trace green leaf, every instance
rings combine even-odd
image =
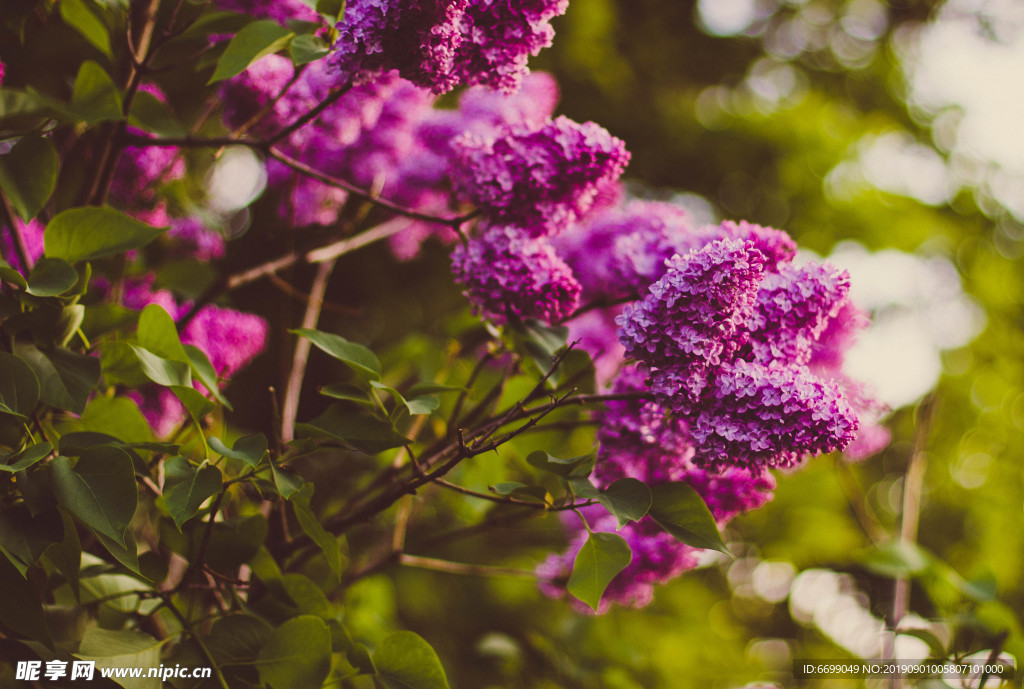
[[[333,404],[320,416],[307,423],[297,424],[296,431],[307,437],[328,437],[333,438],[364,452],[371,454],[408,444],[409,440],[398,434],[391,425],[365,413],[351,411],[340,404]]]
[[[24,418],[34,410],[39,400],[40,394],[40,387],[35,375],[30,367],[16,356],[0,351],[0,412],[12,414]]]
[[[430,396],[422,396],[411,399],[403,400],[405,405],[411,415],[424,414],[429,414],[435,410],[440,406],[440,402],[436,397]]]
[[[611,533],[595,532],[590,534],[576,557],[567,587],[569,593],[597,611],[602,596],[608,585],[632,560],[632,554],[629,545],[621,536]]]
[[[210,649],[223,662],[250,662],[256,659],[261,649],[271,636],[273,629],[267,622],[256,616],[244,614],[230,614],[217,620],[213,625],[207,642]]]
[[[80,430],[104,433],[127,443],[144,443],[153,441],[152,430],[134,401],[124,397],[96,397],[90,401],[80,420]]]
[[[398,631],[388,635],[379,643],[373,653],[372,659],[380,680],[386,689],[450,689],[447,677],[435,650],[420,636],[410,631]]]
[[[44,257],[39,260],[33,268],[27,280],[27,292],[37,297],[50,297],[62,294],[74,287],[78,281],[78,273],[72,265],[61,259],[49,258]]]
[[[591,453],[586,455],[565,459],[557,458],[543,451],[534,451],[528,455],[526,459],[528,463],[537,468],[546,471],[565,477],[574,476],[585,476],[589,474],[596,459],[596,453]]]
[[[62,20],[82,35],[85,39],[110,59],[112,56],[110,38],[106,25],[94,14],[90,11],[83,0],[60,0],[59,5]]]
[[[15,354],[32,369],[40,385],[40,401],[49,406],[79,414],[83,412],[91,392],[99,381],[100,373],[100,361],[88,355],[78,354],[62,348],[55,348],[45,352],[30,344],[16,344]]]
[[[25,469],[35,464],[47,456],[53,449],[51,445],[47,442],[43,442],[32,445],[18,453],[0,458],[0,471],[12,473]]]
[[[651,487],[652,503],[649,514],[664,530],[680,541],[696,548],[712,549],[726,554],[730,554],[723,541],[713,517],[700,495],[690,486],[683,482],[673,482]]]
[[[85,61],[79,70],[72,93],[71,106],[71,113],[80,118],[90,125],[105,121],[115,121],[123,119],[121,95],[111,78],[101,66],[92,61]]]
[[[300,491],[304,483],[303,479],[298,475],[288,471],[282,470],[277,467],[272,467],[272,472],[274,483],[279,493],[286,499],[291,499],[294,495]]]
[[[930,658],[937,660],[946,658],[946,651],[943,643],[932,633],[925,629],[902,629],[898,631],[898,635],[910,636],[924,641],[928,646],[930,653]]]
[[[381,365],[375,354],[365,346],[351,342],[338,335],[327,333],[312,329],[298,329],[289,331],[308,339],[318,348],[334,358],[347,364],[357,374],[366,380],[381,380]]]
[[[137,329],[137,336],[138,344],[159,357],[186,364],[191,362],[182,344],[175,324],[172,318],[162,306],[155,304],[149,304],[144,308],[139,317]]]
[[[294,38],[289,45],[289,52],[294,65],[298,66],[316,61],[327,55],[329,51],[329,46],[319,37],[314,34],[302,34]]]
[[[222,473],[215,467],[208,465],[196,468],[185,457],[176,456],[164,461],[165,473],[164,498],[169,513],[180,531],[181,525],[196,515],[204,501],[220,493],[223,487]]]
[[[19,560],[28,568],[36,565],[40,556],[51,546],[60,542],[63,537],[63,526],[59,512],[56,508],[37,515],[31,514],[25,505],[5,506],[0,512],[0,549]]]
[[[0,606],[0,620],[7,627],[17,633],[42,642],[52,649],[53,644],[40,601],[39,596],[32,584],[24,578],[15,566],[4,556],[0,554],[0,589],[3,593],[4,604]]]
[[[330,631],[323,619],[312,615],[301,615],[287,621],[274,630],[260,652],[258,659],[255,663],[261,682],[268,684],[274,689],[308,689],[321,686],[329,673],[331,665]]]
[[[183,345],[185,351],[193,373],[219,403],[229,410],[232,410],[232,406],[220,391],[216,372],[205,353],[193,345]]]
[[[249,65],[264,56],[275,53],[282,49],[295,34],[273,20],[261,20],[244,27],[234,36],[218,62],[214,73],[207,84],[211,84],[235,76],[247,69]]]
[[[191,372],[188,364],[163,358],[138,345],[129,344],[137,357],[143,373],[153,382],[163,386],[179,386],[186,387],[191,386]]]
[[[128,454],[122,450],[111,446],[97,446],[85,450],[74,468],[66,457],[59,456],[50,462],[54,492],[59,503],[79,520],[99,534],[105,535],[122,546],[126,545],[126,532],[136,509],[138,494],[132,462]]]
[[[51,196],[56,186],[59,164],[58,154],[49,139],[40,136],[30,135],[21,138],[8,154],[0,157],[0,187],[7,196],[14,210],[26,223],[37,214]]]
[[[637,521],[646,515],[652,506],[652,497],[650,489],[642,482],[636,479],[628,478],[619,479],[603,490],[599,490],[586,478],[570,478],[569,482],[575,494],[584,498],[596,500],[602,504],[610,513],[616,517],[620,529],[627,523],[631,521]]]
[[[52,219],[44,231],[45,254],[49,257],[60,258],[73,263],[79,261],[90,261],[145,246],[165,231],[140,222],[116,210],[106,207],[80,207],[65,210]]]
[[[95,304],[87,306],[82,328],[85,333],[91,340],[112,330],[126,329],[137,322],[138,312],[119,305],[109,304]]]
[[[367,392],[349,384],[342,383],[338,384],[332,384],[321,387],[318,391],[324,396],[357,404],[367,409],[376,409],[377,405],[371,400]]]
[[[73,520],[66,512],[60,511],[63,527],[63,538],[61,542],[53,545],[45,552],[44,557],[48,559],[65,578],[76,600],[80,600],[79,576],[81,567],[82,553],[80,540]]]
[[[174,116],[165,102],[148,92],[140,91],[135,94],[131,105],[128,122],[133,126],[148,132],[164,137],[182,137],[188,134],[187,130]]]
[[[150,380],[143,372],[139,359],[130,343],[122,340],[108,340],[100,343],[99,349],[102,375],[107,385],[124,385],[130,387],[139,387],[149,384]]]
[[[194,388],[190,386],[182,386],[174,385],[169,388],[186,409],[197,427],[201,427],[201,420],[216,409],[216,405]]]
[[[310,502],[313,492],[313,484],[307,482],[297,493],[293,493],[290,499],[297,521],[304,532],[320,547],[331,570],[339,583],[341,579],[343,558],[337,538],[323,527],[310,507]]]
[[[232,570],[246,562],[256,554],[265,541],[268,527],[265,518],[257,514],[247,517],[229,519],[214,523],[207,553],[207,565],[220,571]]]
[[[345,0],[317,0],[315,7],[316,11],[333,19],[337,19],[344,9],[345,4]]]
[[[170,639],[158,640],[149,635],[134,631],[114,631],[91,626],[82,638],[78,653],[74,654],[78,659],[95,661],[96,676],[100,676],[100,670],[108,668],[141,668],[146,669],[139,678],[129,677],[118,677],[113,673],[110,679],[125,689],[160,689],[162,680],[158,677],[148,677],[148,668],[160,667],[160,648]]]
[[[208,442],[212,449],[223,456],[242,461],[251,466],[258,466],[268,451],[268,443],[266,438],[261,432],[237,439],[232,448],[228,448],[218,437],[209,437]]]
[[[14,284],[18,289],[23,290],[27,289],[27,282],[21,274],[0,258],[0,280]]]

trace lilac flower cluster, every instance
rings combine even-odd
[[[489,0],[354,0],[347,3],[344,19],[337,24],[338,36],[330,60],[342,81],[368,81],[378,74],[394,69],[404,78],[437,94],[444,93],[461,84],[484,85],[510,92],[516,89],[527,72],[526,59],[550,44],[553,33],[549,21],[565,11],[569,0],[532,0],[523,3],[497,2]]]
[[[0,226],[0,256],[12,267],[27,277],[29,267],[22,265],[18,252],[15,247],[19,237],[21,244],[25,250],[27,260],[33,265],[44,253],[43,225],[39,220],[34,218],[27,223],[23,223],[15,217],[15,226],[13,230],[8,226]]]
[[[0,86],[2,86],[6,71],[6,66],[3,61],[0,61]]]
[[[616,181],[630,158],[624,143],[593,122],[581,124],[559,117],[539,127],[513,126],[500,136],[487,138],[464,136],[456,142],[456,154],[451,171],[457,195],[477,206],[491,222],[518,226],[537,236],[556,234],[577,220],[591,207],[600,188]]]
[[[533,238],[518,228],[492,226],[482,236],[472,239],[464,246],[458,246],[452,254],[452,269],[456,280],[465,286],[467,295],[475,307],[487,313],[496,321],[536,319],[546,322],[557,322],[567,317],[577,308],[581,289],[567,265],[555,255],[554,249],[542,238]]]

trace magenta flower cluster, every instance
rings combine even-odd
[[[457,247],[452,255],[452,268],[455,279],[466,287],[467,295],[476,308],[488,314],[496,321],[535,319],[547,322],[556,322],[568,317],[578,306],[581,289],[572,272],[543,238],[532,237],[517,227],[491,226],[483,235]]]
[[[337,24],[338,36],[330,60],[342,81],[368,81],[378,73],[396,70],[404,78],[439,95],[459,85],[484,85],[510,92],[516,89],[527,72],[527,58],[550,44],[553,33],[549,21],[565,11],[569,0],[533,0],[518,3],[485,0],[353,0],[346,4],[344,19]]]
[[[493,223],[516,225],[536,236],[556,234],[574,222],[590,209],[600,188],[616,181],[630,159],[623,142],[592,121],[581,125],[562,116],[538,127],[526,125],[515,126],[496,137],[465,136],[457,141],[452,173],[456,193],[479,209]]]

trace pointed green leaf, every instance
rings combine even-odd
[[[211,437],[207,441],[212,449],[223,456],[242,461],[251,466],[256,467],[262,460],[268,450],[267,438],[261,433],[257,433],[237,439],[232,448],[228,448],[219,438]]]
[[[54,348],[45,352],[30,344],[15,344],[15,354],[33,370],[40,384],[40,401],[49,406],[79,414],[83,412],[89,397],[100,378],[100,361],[94,357],[75,353],[63,348]]]
[[[187,130],[175,117],[165,102],[148,92],[140,91],[134,95],[129,114],[129,124],[145,131],[164,137],[182,137],[188,134]]]
[[[199,391],[192,387],[175,385],[169,388],[186,409],[197,427],[201,427],[202,423],[202,419],[212,412],[216,409],[216,405],[204,396]]]
[[[208,645],[215,655],[229,662],[250,662],[256,659],[260,651],[272,635],[273,629],[267,622],[253,615],[243,614],[230,614],[217,620],[213,625],[209,635]]]
[[[37,297],[49,297],[63,294],[75,286],[78,281],[78,272],[68,263],[60,259],[48,258],[43,257],[39,260],[33,268],[27,280],[27,292]]]
[[[27,282],[21,274],[0,258],[0,280],[14,284],[18,289],[23,290],[27,289]]]
[[[98,677],[102,669],[113,668],[155,668],[160,666],[160,649],[170,639],[158,640],[149,635],[134,631],[115,631],[90,626],[82,639],[78,653],[74,654],[78,659],[95,661],[95,672]],[[125,689],[160,689],[162,680],[158,677],[148,677],[148,669],[142,673],[142,677],[118,677],[113,672],[110,679]]]
[[[218,468],[208,465],[196,468],[184,457],[176,456],[164,461],[165,473],[164,498],[169,513],[180,531],[181,525],[196,515],[204,501],[220,493],[223,487],[223,479]]]
[[[598,489],[586,478],[570,478],[569,482],[576,495],[589,499],[597,500],[616,518],[620,529],[627,523],[631,521],[637,521],[647,514],[652,504],[652,497],[650,489],[641,481],[631,478],[624,478],[616,481],[603,491]]]
[[[141,369],[149,380],[163,386],[181,386],[186,387],[191,386],[191,373],[190,366],[186,363],[163,358],[138,345],[129,344],[138,359]]]
[[[376,409],[377,405],[370,399],[367,392],[353,385],[341,383],[342,384],[332,384],[324,386],[319,389],[320,394],[331,398],[354,403],[368,409]]]
[[[723,541],[713,516],[700,495],[690,486],[683,482],[673,482],[651,487],[653,501],[649,514],[663,529],[680,541],[696,548],[712,549],[726,554],[730,554]]]
[[[183,345],[194,375],[212,394],[214,398],[228,410],[232,410],[232,406],[220,391],[217,374],[204,351],[193,345]]]
[[[106,25],[89,9],[83,0],[60,0],[59,6],[61,16],[64,22],[73,28],[79,33],[90,43],[108,57],[112,57],[110,38]]]
[[[165,229],[159,229],[135,220],[120,212],[108,207],[81,207],[65,210],[52,219],[44,231],[45,256],[63,259],[70,262],[89,261],[145,246],[163,233]]]
[[[43,553],[50,547],[63,539],[63,526],[59,511],[54,509],[35,515],[31,514],[25,505],[5,506],[0,512],[0,548],[15,557],[28,567],[35,566]]]
[[[313,492],[313,484],[307,482],[298,493],[292,494],[291,504],[297,520],[303,531],[320,547],[331,570],[340,583],[342,568],[342,553],[336,536],[327,531],[322,525],[310,507],[310,502]]]
[[[610,583],[632,560],[632,554],[629,545],[621,536],[611,533],[595,532],[590,534],[577,555],[567,586],[569,593],[595,610],[598,609],[602,595]]]
[[[125,534],[136,509],[138,494],[132,462],[128,454],[117,448],[109,446],[97,446],[85,450],[74,468],[66,457],[59,456],[50,462],[54,492],[59,503],[80,521],[98,533],[105,535],[123,546],[126,544]]]
[[[286,499],[291,499],[294,495],[300,491],[304,483],[303,479],[299,476],[289,471],[282,470],[277,467],[272,467],[272,472],[274,483],[282,497]]]
[[[218,62],[214,73],[210,79],[209,84],[236,76],[247,69],[249,65],[264,56],[275,53],[282,49],[294,35],[291,31],[272,20],[261,20],[244,27],[233,37]]]
[[[81,566],[82,552],[80,540],[73,519],[62,509],[61,516],[63,527],[63,538],[61,542],[53,545],[45,552],[44,557],[48,559],[65,578],[75,598],[80,601],[79,577]]]
[[[297,329],[289,331],[308,339],[318,348],[336,359],[346,363],[353,371],[366,380],[381,380],[381,366],[379,360],[373,352],[365,346],[351,342],[338,335],[327,333],[312,329]]]
[[[308,689],[321,686],[329,673],[331,665],[331,654],[330,631],[322,618],[311,615],[300,615],[289,620],[274,630],[260,652],[255,664],[261,681],[274,689]]]
[[[38,403],[40,394],[40,387],[35,375],[30,367],[16,356],[0,351],[0,412],[12,414],[23,418],[32,413]]]
[[[331,18],[338,18],[344,8],[345,4],[344,0],[317,0],[315,8],[317,12],[325,15]]]
[[[133,400],[123,397],[96,397],[90,401],[78,424],[80,430],[107,434],[125,443],[143,443],[153,441],[153,435],[148,423],[143,416],[138,406]]]
[[[172,318],[162,306],[155,304],[149,304],[142,311],[139,317],[137,329],[137,340],[139,345],[160,357],[174,361],[189,364],[189,358],[182,344],[175,324]]]
[[[3,593],[4,604],[0,606],[0,619],[6,627],[29,638],[40,641],[52,648],[53,644],[40,601],[40,597],[31,583],[25,579],[14,565],[0,553],[0,589]]]
[[[380,680],[386,689],[450,689],[447,677],[435,650],[420,636],[410,631],[399,631],[390,634],[381,641],[373,652],[372,659]]]
[[[410,415],[429,414],[434,411],[440,406],[440,402],[436,397],[430,396],[422,396],[411,399],[403,400]]]
[[[298,66],[316,61],[327,55],[329,51],[329,46],[318,36],[314,34],[303,34],[293,38],[289,45],[289,53],[292,59],[294,65]]]
[[[536,468],[565,477],[574,476],[585,476],[589,474],[596,459],[596,454],[592,453],[582,456],[565,459],[557,458],[543,451],[534,451],[527,456],[527,462]]]
[[[72,93],[71,112],[91,125],[104,121],[115,121],[123,119],[122,98],[110,75],[97,63],[87,60],[82,65],[78,73]]]
[[[0,471],[12,473],[25,469],[35,464],[47,456],[53,449],[49,443],[44,442],[32,445],[18,453],[7,456],[0,459]]]
[[[59,164],[57,152],[49,139],[33,135],[23,137],[10,151],[7,155],[0,157],[0,187],[8,198],[14,210],[23,221],[27,222],[37,214],[51,196],[56,186]]]
[[[123,544],[101,532],[93,531],[94,534],[106,550],[121,564],[129,570],[137,574],[142,575],[138,557],[138,547],[134,537],[131,531],[126,531]]]

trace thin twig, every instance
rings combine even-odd
[[[282,408],[281,438],[286,443],[294,439],[294,429],[297,416],[300,396],[311,346],[310,340],[306,338],[297,338]],[[301,328],[306,329],[315,329],[318,323],[328,282],[335,265],[335,261],[327,261],[319,265],[311,287],[309,299],[303,318]]]
[[[456,574],[479,576],[514,576],[536,578],[535,572],[516,568],[488,566],[454,562],[433,558],[402,554],[399,559],[400,565]]]

